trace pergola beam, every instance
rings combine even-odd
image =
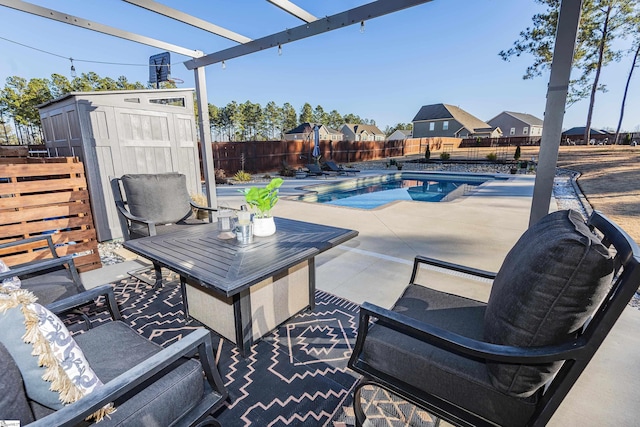
[[[197,67],[205,66],[231,59],[299,40],[368,20],[432,1],[433,0],[379,0],[373,2],[290,29],[257,39],[250,42],[186,61],[184,63],[187,68],[191,70]]]
[[[43,7],[19,0],[0,0],[0,5],[31,14],[50,19],[89,30],[98,32],[154,47],[164,50],[195,58],[202,56],[203,52],[186,48],[158,40],[105,25],[51,9]]]
[[[313,15],[295,4],[287,0],[266,0],[269,2],[283,10],[288,13],[308,23],[315,21],[318,19]]]
[[[178,10],[158,3],[152,0],[122,0],[131,4],[159,14],[175,20],[192,26],[225,38],[238,43],[246,43],[253,40],[249,38],[204,20],[185,13]]]

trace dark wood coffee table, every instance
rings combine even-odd
[[[276,218],[277,232],[271,237],[254,237],[254,242],[243,246],[234,239],[222,240],[218,238],[217,224],[198,225],[178,232],[127,241],[124,246],[129,250],[179,274],[186,315],[198,320],[217,333],[235,343],[243,356],[253,343],[300,311],[314,307],[315,281],[315,256],[358,235],[358,231],[280,218]]]

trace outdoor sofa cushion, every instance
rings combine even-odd
[[[427,343],[396,332],[380,324],[376,324],[370,328],[362,353],[363,361],[386,374],[418,389],[464,406],[501,425],[522,425],[529,419],[535,408],[538,395],[523,399],[514,397],[501,392],[494,387],[489,376],[484,360],[476,360],[463,357]],[[482,340],[485,309],[484,303],[414,284],[408,286],[391,310],[475,340]]]
[[[526,231],[507,255],[494,281],[486,311],[484,333],[485,339],[492,343],[524,347],[531,347],[557,344],[574,337],[610,289],[614,265],[612,257],[608,250],[589,229],[579,212],[569,210],[555,212],[546,216]],[[562,361],[551,364],[531,366],[494,363],[488,364],[491,380],[497,388],[511,395],[523,397],[530,396],[560,369]]]

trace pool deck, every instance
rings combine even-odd
[[[391,306],[407,284],[411,273],[413,258],[420,254],[496,272],[508,251],[527,228],[535,177],[531,175],[512,175],[509,180],[491,181],[483,185],[471,196],[444,203],[429,203],[409,201],[395,202],[379,209],[366,210],[288,200],[286,196],[300,194],[302,186],[351,177],[320,179],[286,180],[281,191],[282,196],[273,213],[277,216],[358,230],[359,236],[318,256],[316,260],[316,279],[318,288],[357,303],[367,301],[386,307]],[[640,347],[640,310],[628,306],[605,342],[550,422],[549,426],[637,425],[640,412],[640,357],[637,351]],[[490,284],[431,271],[423,284],[442,290],[486,301],[490,291]],[[237,191],[241,186],[219,186],[217,192],[219,205],[238,206],[243,203],[243,197]],[[364,171],[357,176],[366,176],[389,171]],[[556,210],[556,202],[552,199],[550,210]]]

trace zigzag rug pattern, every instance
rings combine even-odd
[[[345,427],[354,425],[351,406],[351,394],[358,376],[346,367],[354,345],[357,328],[359,305],[321,291],[316,291],[316,308],[312,311],[299,314],[252,346],[245,359],[241,356],[233,344],[214,334],[214,344],[219,370],[229,392],[229,400],[215,416],[224,426],[312,426]],[[116,298],[125,322],[143,336],[165,347],[202,326],[199,322],[184,317],[181,293],[177,276],[170,273],[164,275],[164,285],[158,290],[138,279],[128,278],[113,284]],[[386,393],[372,393],[366,410],[371,419],[389,426],[427,426],[433,424],[413,407],[400,404]],[[110,321],[108,314],[103,311],[95,313],[95,307],[84,309],[96,323]],[[70,315],[65,321],[73,331],[80,316]],[[391,412],[378,408],[393,407]]]

